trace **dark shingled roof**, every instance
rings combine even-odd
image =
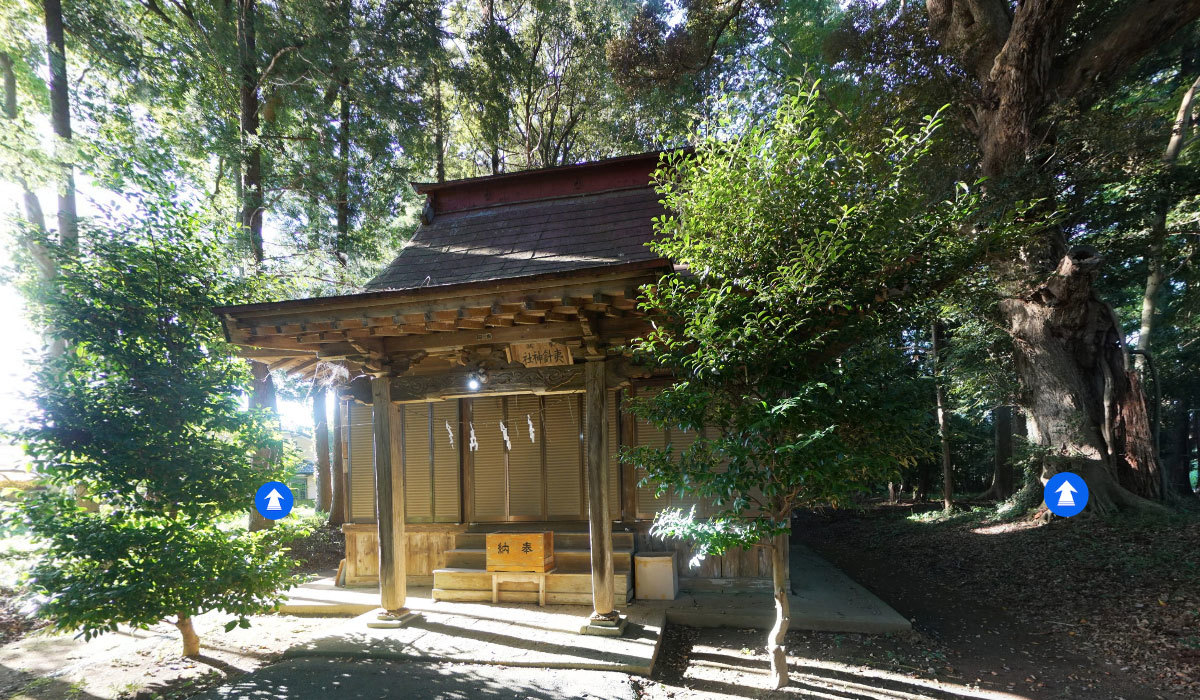
[[[657,194],[652,187],[636,187],[506,204],[437,214],[433,222],[421,226],[394,261],[365,286],[371,291],[486,281],[659,259],[644,245],[652,238],[652,218],[664,213]]]

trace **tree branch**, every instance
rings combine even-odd
[[[1069,58],[1055,81],[1055,91],[1060,99],[1075,97],[1082,102],[1090,101],[1102,86],[1117,79],[1135,62],[1164,40],[1200,16],[1200,0],[1139,0],[1111,22],[1106,31],[1099,32],[1096,38]]]
[[[1012,27],[1012,14],[1007,0],[927,0],[926,6],[929,17],[929,31],[948,53],[958,56],[965,66],[980,80],[988,80],[995,58],[1005,46]]]
[[[283,47],[274,54],[265,69],[260,76],[255,89],[261,89],[269,76],[274,69],[278,60],[287,53],[299,49],[300,45],[297,44]]]

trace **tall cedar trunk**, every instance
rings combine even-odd
[[[920,503],[928,499],[931,487],[931,477],[932,463],[928,460],[922,459],[917,462],[917,469],[918,471],[916,484],[914,488],[914,501]]]
[[[335,256],[344,266],[347,261],[346,252],[349,246],[350,222],[351,218],[349,181],[350,165],[350,132],[351,102],[348,80],[342,79],[339,91],[339,121],[337,137],[337,152],[338,162],[336,192],[336,227]]]
[[[181,634],[182,640],[182,655],[185,657],[195,657],[200,655],[200,640],[194,629],[192,617],[184,615],[179,615],[175,625]]]
[[[1200,409],[1193,412],[1191,424],[1191,435],[1193,444],[1192,451],[1194,451],[1197,461],[1200,461]],[[1199,479],[1193,492],[1200,495],[1200,481]]]
[[[1115,508],[1157,508],[1141,496],[1155,496],[1159,490],[1157,456],[1151,444],[1146,402],[1137,377],[1130,372],[1119,325],[1111,308],[1093,291],[1094,274],[1102,259],[1098,251],[1082,247],[1068,248],[1060,230],[1050,224],[1043,228],[1041,240],[1027,246],[1013,263],[1026,282],[1000,304],[1015,346],[1015,369],[1021,384],[1020,405],[1028,413],[1030,439],[1050,451],[1041,473],[1043,482],[1059,470],[1074,469],[1089,481],[1089,507],[1103,511]],[[982,175],[998,181],[1014,174],[1030,160],[1035,147],[1052,139],[1052,126],[1042,121],[1053,108],[1074,101],[1085,110],[1130,66],[1200,16],[1200,3],[1195,0],[1164,0],[1130,3],[1104,22],[1082,31],[1071,24],[1077,3],[1031,0],[1014,5],[1003,0],[926,0],[930,34],[976,79],[972,129],[977,133]],[[1080,48],[1071,52],[1060,51],[1069,31]]]
[[[788,585],[788,565],[787,548],[789,544],[789,534],[777,536],[770,546],[771,553],[772,581],[776,615],[775,623],[769,634],[766,649],[770,661],[771,681],[773,688],[784,688],[789,682],[786,652],[786,636],[790,626],[790,607]]]
[[[1191,424],[1186,402],[1179,402],[1172,420],[1165,449],[1167,458],[1164,467],[1167,473],[1167,486],[1170,498],[1189,498],[1193,496],[1190,480],[1190,444],[1189,435]]]
[[[330,512],[332,500],[331,490],[329,430],[328,425],[326,400],[327,390],[322,387],[314,392],[313,401],[314,435],[314,447],[316,455],[317,509],[323,512]]]
[[[55,152],[61,172],[58,187],[58,218],[60,242],[69,253],[78,250],[78,236],[75,183],[70,146],[72,134],[63,19],[61,0],[43,0],[50,80],[50,96],[52,127],[57,139]]]
[[[270,411],[272,415],[277,415],[276,397],[272,378],[266,364],[258,362],[251,362],[253,381],[250,399],[250,409],[264,409]],[[256,531],[273,527],[275,522],[265,518],[252,506],[249,515],[249,531]],[[267,468],[274,456],[266,449],[257,451],[255,460],[260,468]]]
[[[262,236],[263,198],[262,175],[262,151],[259,138],[260,117],[259,112],[259,75],[256,42],[256,0],[239,0],[239,9],[237,17],[237,34],[240,78],[239,97],[239,121],[241,142],[242,174],[240,226],[249,240],[255,261],[261,265],[265,256]]]
[[[346,493],[344,443],[343,436],[343,403],[340,396],[335,396],[332,440],[331,506],[329,512],[328,523],[330,527],[340,527],[346,522]]]
[[[334,256],[344,266],[348,261],[349,238],[351,217],[350,200],[351,122],[351,103],[350,84],[348,76],[350,69],[349,64],[353,59],[349,43],[344,48],[346,55],[340,68],[343,74],[338,84],[337,94],[339,111],[338,116],[338,128],[336,136],[337,164],[335,194],[335,227]],[[340,18],[341,30],[348,41],[353,34],[351,0],[342,0]]]
[[[953,481],[952,456],[945,389],[945,382],[941,374],[941,352],[944,345],[944,325],[939,321],[934,321],[932,329],[932,345],[938,429],[941,446],[941,461],[943,480],[943,500],[944,510],[948,512],[953,509]]]
[[[444,132],[445,128],[443,113],[443,99],[438,66],[434,65],[434,102],[433,100],[435,127],[435,147],[436,167],[435,171],[436,181],[440,183],[445,181],[445,136]]]
[[[985,497],[990,498],[1003,499],[1012,495],[1014,488],[1013,465],[1013,415],[1011,406],[1000,406],[993,410],[994,430],[994,466],[992,483]]]
[[[258,132],[260,123],[258,55],[256,45],[256,0],[238,0],[238,10],[236,22],[239,66],[239,123],[241,143],[241,157],[238,164],[241,205],[239,222],[244,234],[248,236],[255,262],[261,265],[265,257],[262,234],[263,197],[262,184],[262,155]],[[251,408],[268,408],[273,414],[277,414],[275,388],[267,366],[263,363],[251,362],[254,384],[251,396]],[[252,507],[249,516],[249,530],[255,531],[274,527],[274,522],[263,517]],[[258,455],[261,466],[265,467],[272,455],[261,450]]]

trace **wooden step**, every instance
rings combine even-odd
[[[555,550],[582,549],[590,549],[590,537],[588,532],[562,531],[556,531],[554,539]],[[486,531],[456,533],[455,538],[455,547],[463,549],[483,549],[486,544]],[[612,542],[614,549],[630,550],[634,549],[634,532],[612,532]]]
[[[432,600],[464,602],[480,602],[491,603],[491,590],[484,591],[449,589],[435,589],[432,590]],[[548,591],[546,595],[546,605],[555,604],[582,605],[589,606],[593,603],[591,593],[565,593]],[[538,593],[534,591],[506,590],[502,588],[497,595],[499,603],[538,603]],[[624,600],[618,589],[615,602],[617,606],[622,607],[632,601],[632,591],[627,591]]]
[[[435,599],[450,600],[491,600],[492,576],[488,571],[469,568],[446,568],[433,570],[433,587]],[[589,603],[591,598],[591,573],[559,573],[547,574],[546,587],[548,603],[555,599],[552,594],[573,594],[585,596]],[[518,602],[502,597],[507,593],[532,595],[531,601],[536,602],[537,594],[537,582],[524,582],[502,581],[500,585],[501,599],[507,602]],[[617,598],[621,599],[623,590],[627,601],[632,593],[631,577],[625,573],[616,573],[614,579],[614,587],[617,592]],[[472,598],[471,595],[481,595],[487,593],[485,598]],[[558,601],[563,603],[562,596],[558,596]],[[447,593],[453,590],[460,593]]]
[[[486,565],[486,551],[481,548],[459,548],[446,551],[446,568],[484,569]],[[555,549],[556,567],[563,572],[578,572],[587,573],[591,570],[590,565],[591,551],[586,549]],[[629,549],[614,549],[613,556],[614,571],[628,573],[631,569],[633,550]]]

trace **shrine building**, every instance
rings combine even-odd
[[[650,180],[660,158],[658,152],[569,166],[414,186],[426,199],[421,225],[396,258],[357,294],[217,308],[228,338],[249,359],[301,378],[339,376],[336,436],[345,465],[347,584],[379,584],[383,609],[402,614],[408,585],[430,587],[435,600],[535,602],[593,605],[595,616],[611,615],[632,600],[634,552],[677,549],[681,590],[769,588],[770,562],[764,549],[736,550],[689,568],[687,543],[654,541],[647,532],[657,510],[692,505],[691,499],[657,495],[636,468],[616,460],[621,445],[687,446],[694,436],[679,430],[660,431],[621,410],[627,399],[668,379],[633,364],[621,349],[650,327],[637,305],[637,290],[672,269],[646,246],[663,208]],[[540,583],[501,580],[496,589],[485,565],[485,535],[505,531],[552,531],[555,566]]]

